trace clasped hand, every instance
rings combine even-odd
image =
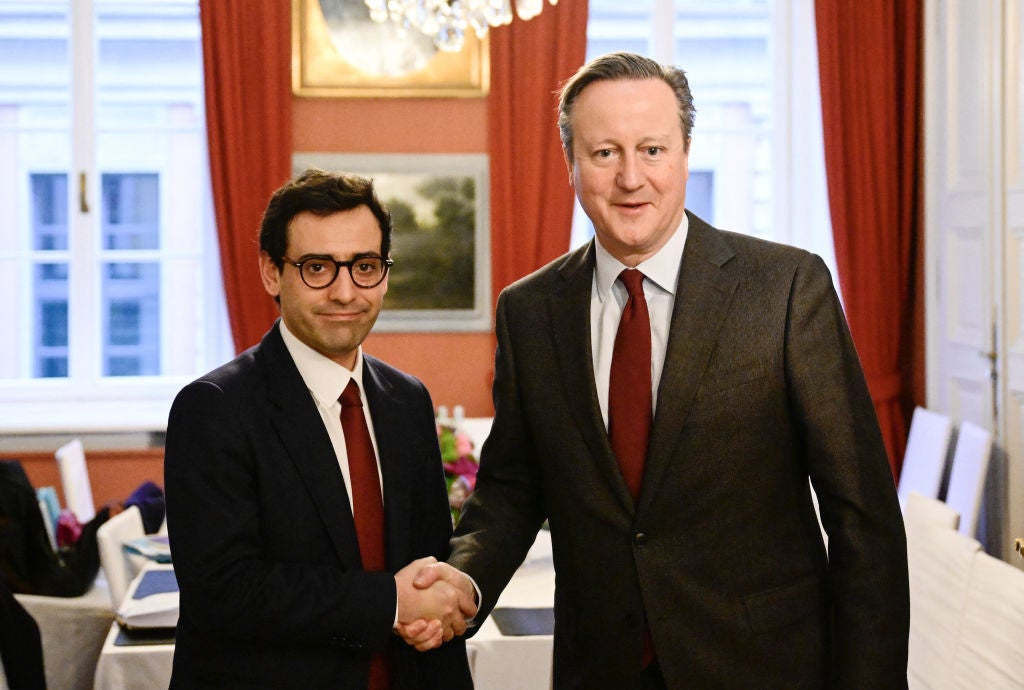
[[[433,556],[414,561],[395,574],[398,599],[398,621],[395,630],[407,643],[421,652],[435,648],[459,635],[463,635],[467,628],[466,620],[473,617],[477,610],[474,587],[465,575],[446,563],[439,563]]]

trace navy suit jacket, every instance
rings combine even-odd
[[[478,618],[487,614],[529,547],[542,520],[549,519],[556,572],[554,682],[556,688],[627,688],[640,662],[643,625],[647,624],[668,688],[905,688],[909,615],[906,543],[894,485],[869,392],[828,272],[819,258],[801,250],[714,229],[691,214],[640,496],[634,503],[610,447],[598,402],[592,362],[590,304],[595,257],[592,244],[568,254],[504,290],[497,305],[494,427],[483,447],[478,481],[455,533],[451,563],[474,577],[484,596]],[[829,544],[826,552],[808,484],[814,483]]]
[[[318,410],[275,325],[258,345],[184,388],[174,401],[168,422],[165,463],[167,517],[174,565],[182,596],[171,687],[242,687],[365,688],[371,652],[390,646],[397,688],[472,688],[463,640],[421,655],[391,633],[397,598],[392,572],[366,572],[362,569],[351,509],[336,456]],[[363,384],[374,426],[383,479],[388,567],[393,573],[418,557],[447,557],[451,523],[431,399],[420,381],[364,354]]]

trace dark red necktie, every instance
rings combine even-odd
[[[649,313],[642,286],[644,275],[636,269],[626,269],[617,277],[626,287],[629,295],[622,314],[614,344],[609,383],[609,434],[612,448],[618,460],[620,468],[634,500],[639,496],[652,416],[651,353],[651,337]]]
[[[639,270],[627,269],[621,272],[618,278],[626,286],[628,298],[622,313],[614,344],[609,387],[609,434],[612,447],[633,499],[637,500],[640,491],[652,417],[651,350],[650,318],[642,285],[644,276]],[[641,669],[645,669],[654,659],[655,654],[649,628],[645,625],[643,631]]]
[[[377,463],[365,417],[357,383],[352,378],[339,399],[342,407],[340,417],[346,445],[351,485],[354,521],[364,571],[386,571],[384,512]],[[368,689],[373,690],[391,689],[391,678],[389,656],[385,651],[376,653],[371,658],[369,682]]]

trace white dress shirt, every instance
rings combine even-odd
[[[352,503],[352,490],[345,439],[340,419],[341,405],[339,398],[349,381],[353,379],[358,383],[363,410],[377,462],[378,480],[383,494],[383,482],[380,476],[380,461],[373,425],[362,382],[363,360],[361,346],[358,351],[354,370],[350,371],[311,348],[289,331],[282,319],[280,329],[285,345],[313,398],[330,438],[343,477],[351,509]]]
[[[383,481],[381,475],[379,454],[371,415],[362,383],[363,361],[361,345],[358,350],[354,370],[350,371],[311,348],[289,331],[282,318],[280,328],[285,345],[314,400],[330,438],[344,481],[351,510],[353,505],[351,481],[345,438],[340,418],[341,404],[339,398],[351,379],[358,384],[362,407],[377,463],[378,479],[383,498]],[[393,627],[398,625],[398,604],[396,599]]]
[[[596,264],[592,286],[591,307],[591,336],[596,387],[602,414],[606,428],[608,423],[608,395],[613,348],[620,319],[628,297],[627,288],[616,278],[627,267],[616,259],[596,240]],[[667,349],[676,288],[685,244],[688,232],[688,220],[685,213],[680,225],[665,245],[653,256],[636,266],[645,276],[643,287],[649,311],[651,327],[651,363],[652,403],[656,409],[659,385]]]

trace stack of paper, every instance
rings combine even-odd
[[[152,560],[162,563],[170,563],[172,559],[167,535],[158,535],[154,534],[127,541],[124,545],[125,550],[144,556]]]

